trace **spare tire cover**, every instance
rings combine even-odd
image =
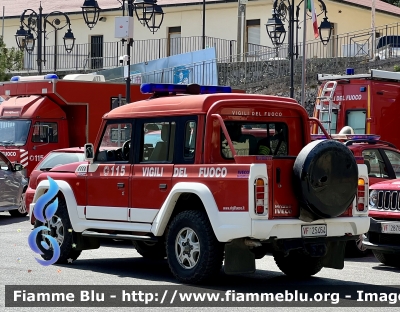
[[[338,216],[345,212],[354,199],[357,191],[358,181],[358,167],[354,156],[350,150],[342,143],[332,140],[324,140],[322,141],[314,141],[303,148],[296,159],[294,166],[294,185],[301,207],[320,218],[330,218]]]

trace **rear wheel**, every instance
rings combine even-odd
[[[12,210],[9,211],[10,215],[14,217],[23,217],[27,215],[28,213],[26,208],[25,199],[25,195],[26,189],[24,189],[24,190],[20,197],[18,209]]]
[[[166,257],[166,253],[165,244],[163,240],[161,241],[156,242],[136,241],[132,241],[133,245],[137,251],[142,257],[150,259],[163,259]]]
[[[376,258],[382,263],[386,265],[396,267],[400,267],[400,254],[394,254],[384,253],[377,251],[373,250],[373,253]]]
[[[277,265],[282,272],[288,276],[298,278],[304,278],[309,277],[318,273],[322,268],[321,257],[312,257],[299,250],[291,250],[286,257],[283,252],[278,252],[274,253],[274,259]]]
[[[166,244],[169,267],[174,275],[179,281],[189,283],[198,283],[209,279],[217,275],[222,265],[223,255],[223,246],[216,238],[207,216],[203,211],[183,211],[176,216],[171,223],[167,235]]]

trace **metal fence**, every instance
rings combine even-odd
[[[375,28],[375,43],[373,43],[373,36],[372,29],[366,29],[354,32],[333,36],[327,45],[323,45],[318,39],[306,42],[306,59],[347,58],[357,58],[361,57],[372,59],[379,55],[387,58],[400,56],[397,52],[395,42],[387,40],[385,45],[377,49],[378,42],[384,38],[400,36],[400,23]],[[113,68],[120,66],[119,61],[119,56],[126,54],[126,42],[116,41],[118,42],[104,42],[93,44],[77,44],[71,53],[66,53],[63,46],[50,46],[45,48],[46,61],[42,66],[43,72],[72,71],[96,71]],[[236,55],[237,47],[237,41],[206,37],[205,43],[206,47],[214,47],[216,51],[216,58],[212,62],[224,63],[241,62],[276,61],[272,64],[285,64],[288,57],[288,45],[284,44],[278,48],[251,44],[247,45],[245,54]],[[202,49],[202,36],[166,39],[135,40],[131,49],[131,64],[141,63],[182,53],[190,52]],[[24,71],[31,72],[37,72],[36,53],[29,54],[25,52],[24,61]],[[299,42],[294,48],[302,59],[303,43]],[[282,70],[282,66],[273,65],[277,69]]]

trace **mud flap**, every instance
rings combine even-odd
[[[81,250],[98,249],[100,246],[100,239],[96,237],[90,237],[82,236],[81,233],[74,233],[74,242],[76,245],[75,251],[76,250]]]
[[[255,256],[254,254],[244,242],[244,239],[237,239],[225,244],[225,251],[224,270],[226,274],[235,274],[254,273],[256,269],[255,262]]]
[[[323,267],[331,268],[336,269],[343,269],[344,267],[344,260],[346,241],[335,241],[333,242],[327,242],[327,252],[325,256],[321,258],[322,263]]]

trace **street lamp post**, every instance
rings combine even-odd
[[[160,28],[163,21],[164,13],[161,7],[157,4],[157,0],[122,0],[122,8],[124,10],[126,1],[127,12],[127,16],[134,17],[134,12],[138,20],[142,25],[147,27],[153,34]],[[100,9],[96,0],[85,0],[82,10],[85,22],[89,28],[93,28],[98,21]],[[126,103],[130,103],[130,83],[131,85],[130,69],[131,61],[130,63],[131,49],[134,38],[127,38],[127,56],[126,65],[128,69],[128,73],[126,78]]]
[[[278,47],[283,44],[286,36],[286,32],[284,24],[282,20],[288,22],[288,55],[290,63],[290,97],[294,99],[294,58],[298,58],[299,55],[298,50],[298,42],[299,16],[300,6],[304,0],[301,0],[299,4],[296,7],[296,17],[295,14],[295,7],[294,0],[275,0],[273,6],[273,12],[272,17],[268,19],[266,26],[268,34],[274,46]],[[320,14],[324,13],[324,17],[319,27],[319,37],[322,43],[325,45],[329,42],[331,35],[332,27],[326,15],[327,12],[325,4],[322,0],[317,0],[321,5],[322,12]],[[294,41],[295,33],[296,28],[296,42]],[[305,44],[305,38],[303,38],[303,44]],[[295,48],[296,43],[296,50]]]
[[[25,49],[28,53],[32,53],[35,47],[35,42],[37,39],[37,59],[38,71],[41,76],[42,72],[42,63],[46,66],[46,35],[47,33],[46,28],[47,24],[53,27],[55,34],[55,50],[57,45],[57,31],[62,29],[68,26],[68,29],[63,38],[65,49],[67,53],[71,52],[74,46],[75,38],[72,32],[70,20],[67,14],[59,11],[54,11],[46,15],[43,15],[43,9],[40,2],[39,13],[31,9],[27,9],[21,14],[20,21],[20,26],[15,35],[16,41],[18,46],[21,50]],[[56,72],[56,62],[57,56],[55,52],[54,69]],[[55,16],[61,16],[65,18],[62,20]]]

